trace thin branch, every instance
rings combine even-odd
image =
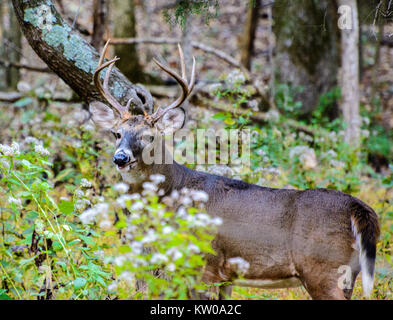
[[[2,102],[13,103],[25,97],[25,95],[20,92],[14,91],[16,92],[1,92],[0,90],[0,101]],[[82,101],[81,99],[75,98],[69,98],[62,96],[56,96],[49,99],[52,101],[67,103],[81,103]]]
[[[224,52],[224,51],[211,47],[199,42],[192,41],[191,45],[195,48],[214,55],[222,60],[235,67],[240,69],[245,75],[249,80],[255,88],[258,94],[263,100],[263,104],[269,107],[272,105],[260,89],[256,81],[250,72],[238,61],[234,58]],[[111,40],[111,45],[143,43],[148,44],[176,44],[180,43],[180,39],[166,38],[116,38]]]
[[[45,68],[36,67],[20,63],[12,62],[13,61],[4,60],[0,59],[0,64],[4,66],[5,67],[10,67],[8,66],[14,67],[20,69],[24,69],[35,72],[48,73],[52,73],[52,71],[48,68],[43,67]]]

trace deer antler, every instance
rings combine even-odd
[[[99,60],[97,69],[95,71],[93,77],[94,83],[97,88],[101,94],[107,101],[110,105],[110,107],[124,119],[130,119],[131,115],[128,110],[131,103],[132,99],[129,100],[126,106],[122,106],[112,95],[109,90],[108,85],[110,75],[112,70],[115,63],[120,58],[115,57],[115,58],[105,63],[103,63],[110,41],[109,38],[104,47]],[[108,68],[105,75],[104,81],[102,86],[99,76],[101,71],[106,68],[107,66]]]
[[[178,82],[182,89],[182,92],[179,98],[174,101],[174,102],[164,109],[158,108],[156,112],[150,117],[153,123],[157,121],[165,114],[170,110],[179,107],[186,99],[190,94],[193,89],[195,82],[195,57],[193,57],[193,64],[192,68],[191,79],[189,84],[186,75],[186,70],[185,66],[184,55],[180,44],[178,44],[180,59],[181,66],[182,76],[179,75],[174,71],[165,66],[155,59],[153,58],[154,62],[164,71],[169,74]]]

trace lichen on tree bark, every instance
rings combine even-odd
[[[17,17],[23,33],[31,46],[38,55],[48,66],[52,70],[61,78],[84,100],[88,102],[95,100],[99,100],[105,102],[103,98],[95,87],[92,81],[92,76],[99,60],[99,55],[94,48],[65,22],[56,10],[52,2],[48,0],[12,0]],[[113,94],[121,103],[125,103],[130,99],[132,99],[131,107],[133,111],[141,113],[144,110],[151,113],[153,106],[153,100],[149,92],[133,84],[116,68],[114,68],[109,84]]]

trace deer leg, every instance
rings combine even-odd
[[[219,300],[221,300],[230,299],[232,294],[232,285],[223,285],[219,287]]]
[[[310,295],[313,300],[347,300],[351,299],[352,294],[355,281],[358,272],[352,272],[350,276],[351,278],[351,283],[347,284],[344,286],[340,285],[340,277],[341,275],[337,273],[337,269],[333,270],[334,271],[323,273],[315,273],[301,276],[301,280],[305,288]]]

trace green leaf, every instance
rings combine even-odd
[[[14,106],[19,107],[24,107],[32,103],[33,101],[33,99],[29,97],[25,97],[25,98],[20,99],[14,103]]]
[[[73,282],[74,288],[77,290],[83,287],[87,282],[87,280],[81,277],[77,277]]]
[[[68,168],[58,172],[60,173],[56,176],[55,181],[65,181],[69,179],[70,178],[75,175],[75,169],[73,168]]]
[[[213,119],[222,120],[226,119],[226,118],[231,115],[227,112],[220,112],[218,113],[217,113],[212,117]]]
[[[72,201],[68,201],[62,200],[61,201],[59,205],[59,209],[63,214],[67,215],[73,212],[74,208],[74,205]]]

